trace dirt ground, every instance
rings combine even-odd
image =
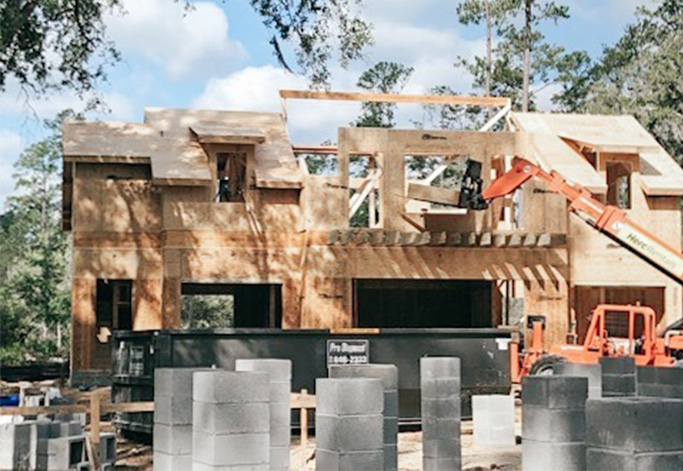
[[[494,470],[517,471],[521,469],[521,444],[508,448],[500,448],[493,450],[476,449],[473,445],[472,426],[470,421],[463,421],[462,428],[462,444],[463,470],[474,471]],[[116,471],[152,471],[152,452],[151,447],[123,441],[119,445],[119,459],[116,467]],[[421,443],[422,439],[421,432],[400,432],[399,437],[399,471],[421,471],[422,463]],[[311,471],[315,469],[314,453],[315,439],[311,437],[306,448],[302,450],[298,437],[294,437],[292,447],[292,471]],[[519,423],[517,423],[517,433],[519,438]]]

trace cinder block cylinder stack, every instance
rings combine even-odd
[[[602,398],[602,375],[601,366],[598,364],[583,364],[568,362],[559,362],[553,366],[553,374],[560,376],[565,376],[584,377],[588,379],[588,398],[593,399]]]
[[[630,397],[636,395],[636,368],[634,359],[629,357],[604,357],[599,359],[602,373],[602,397]]]
[[[515,411],[514,398],[511,396],[497,395],[474,395],[472,399],[473,425],[473,438],[474,446],[478,448],[499,447],[510,447],[515,446],[516,442],[515,423]]]
[[[192,471],[239,471],[247,469],[251,471],[268,471],[270,464],[270,410],[269,377],[267,373],[253,372],[231,372],[218,370],[213,372],[199,372],[194,374],[193,397]]]
[[[532,376],[522,379],[522,471],[585,471],[586,402],[588,393],[588,379],[579,377],[545,376]]]
[[[461,376],[460,359],[451,357],[426,357],[420,359],[421,403],[423,443],[423,471],[461,470],[461,393]]]
[[[154,458],[154,470],[159,471],[185,471],[191,469],[192,461],[192,396],[193,374],[199,370],[191,368],[156,368],[154,374],[154,399],[155,405],[153,438]]]
[[[329,367],[329,377],[334,378],[376,378],[382,381],[384,393],[384,407],[383,411],[384,421],[384,470],[393,471],[398,470],[398,452],[397,448],[398,434],[398,415],[399,411],[398,396],[398,369],[395,365],[383,364],[366,364],[364,365],[333,365]]]
[[[605,398],[588,401],[586,414],[587,418],[586,462],[588,471],[619,470],[652,471],[675,470],[683,470],[683,401],[674,399],[625,397],[623,398]]]
[[[270,471],[288,471],[290,460],[291,420],[290,400],[291,392],[292,364],[290,360],[280,359],[238,359],[235,365],[237,371],[255,371],[269,374],[270,444]]]
[[[384,394],[381,380],[366,378],[322,378],[316,380],[316,471],[340,471],[379,470],[384,469],[383,436],[383,424]]]
[[[683,368],[659,367],[646,366],[637,368],[637,396],[674,398],[683,399]]]

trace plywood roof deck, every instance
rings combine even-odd
[[[595,193],[605,193],[607,189],[605,179],[584,157],[584,156],[563,140],[571,141],[579,147],[597,153],[623,154],[627,155],[636,154],[640,156],[640,168],[642,189],[648,196],[666,196],[683,195],[683,170],[676,162],[638,122],[633,116],[627,116],[531,113],[512,113],[511,118],[514,124],[521,130],[533,133],[535,143],[534,150],[540,164],[549,169],[557,171],[566,178],[580,184]]]

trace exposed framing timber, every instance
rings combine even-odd
[[[321,91],[301,90],[280,90],[280,97],[283,99],[307,99],[341,101],[352,101],[386,103],[409,103],[432,104],[443,104],[467,106],[494,107],[505,107],[511,104],[511,98],[483,96],[427,95],[393,94],[360,93],[354,92]]]

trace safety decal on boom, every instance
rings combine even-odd
[[[651,238],[627,224],[622,224],[622,227],[613,235],[630,247],[641,253],[663,269],[679,277],[683,277],[683,259],[676,253],[674,253]]]

